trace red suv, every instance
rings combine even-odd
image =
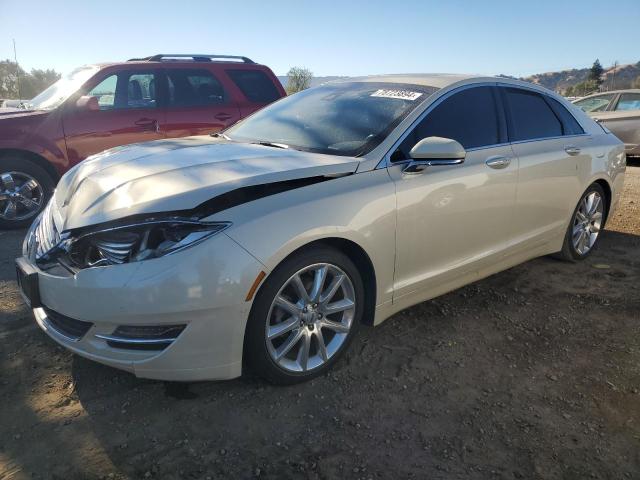
[[[71,167],[90,155],[115,146],[167,138],[216,133],[264,106],[286,95],[278,79],[268,67],[257,64],[245,57],[213,55],[156,55],[116,64],[94,65],[78,68],[57,82],[28,103],[25,110],[0,110],[0,228],[26,226],[45,205],[61,175]]]

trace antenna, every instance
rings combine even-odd
[[[16,78],[17,90],[18,100],[21,100],[20,85],[20,81],[19,70],[20,68],[17,60],[16,45],[15,39],[13,39],[14,59],[16,66]]]

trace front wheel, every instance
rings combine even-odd
[[[601,186],[597,184],[592,184],[585,192],[581,198],[573,214],[572,218],[565,236],[563,247],[557,256],[562,259],[570,261],[575,261],[584,259],[590,254],[596,245],[602,229],[604,225],[606,210],[606,196]]]
[[[247,363],[257,373],[273,383],[282,384],[293,384],[311,379],[327,371],[347,348],[356,332],[362,316],[364,293],[362,280],[357,269],[351,260],[339,251],[326,247],[317,247],[296,254],[285,261],[273,271],[256,297],[247,326],[245,349]]]
[[[45,207],[54,190],[54,182],[44,169],[26,159],[15,157],[0,158],[0,228],[5,229],[24,227],[30,225],[33,220]]]

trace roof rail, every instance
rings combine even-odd
[[[181,59],[191,59],[195,62],[208,62],[230,60],[241,60],[243,63],[254,64],[255,62],[244,56],[225,55],[203,54],[157,54],[152,56],[140,58],[132,58],[127,61],[171,61]]]

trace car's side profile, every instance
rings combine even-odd
[[[640,89],[628,89],[591,95],[574,101],[574,104],[581,108],[593,118],[610,130],[621,140],[625,143],[627,157],[640,157]]]
[[[23,108],[0,112],[0,228],[27,227],[44,207],[61,175],[88,156],[116,146],[155,140],[213,133],[221,130],[285,95],[283,87],[270,69],[245,57],[212,55],[155,55],[119,63],[83,66],[64,77],[29,102],[23,103]]]
[[[244,365],[276,383],[294,383],[326,372],[348,346],[360,323],[378,324],[398,311],[537,256],[553,253],[572,262],[590,255],[607,220],[618,204],[625,170],[624,145],[563,98],[540,87],[509,79],[427,75],[370,77],[326,84],[280,100],[213,138],[200,137],[121,148],[87,160],[64,176],[51,203],[31,228],[18,263],[19,280],[41,328],[54,339],[76,353],[145,377],[173,380],[227,379],[241,375]]]

